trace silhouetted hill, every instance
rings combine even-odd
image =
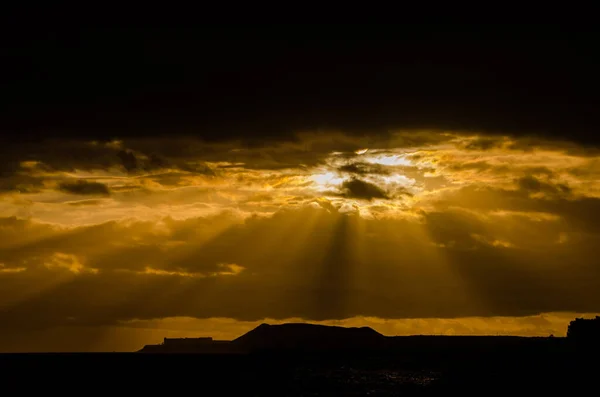
[[[345,352],[355,355],[360,352],[373,356],[392,356],[422,360],[450,361],[469,356],[474,358],[482,354],[516,355],[521,357],[538,355],[542,352],[563,352],[578,348],[589,349],[597,345],[588,342],[574,343],[573,333],[576,326],[570,326],[570,338],[499,336],[442,336],[426,335],[404,336],[385,336],[368,327],[356,327],[352,328],[301,323],[288,323],[277,325],[263,324],[232,341],[214,340],[210,337],[190,338],[165,338],[162,344],[144,346],[139,352],[148,353],[242,354],[264,352],[289,354],[316,353],[340,357]]]
[[[239,395],[364,395],[432,395],[457,394],[479,395],[488,391],[506,395],[517,390],[531,394],[579,394],[579,390],[589,390],[595,387],[599,365],[594,358],[598,355],[586,344],[572,343],[572,337],[462,336],[417,335],[413,336],[385,336],[368,327],[354,328],[293,323],[278,325],[263,324],[232,341],[214,340],[210,337],[182,338],[165,338],[161,344],[145,346],[140,352],[168,354],[116,354],[0,355],[0,367],[4,380],[18,379],[17,387],[21,387],[38,371],[44,371],[37,378],[45,376],[48,370],[65,371],[94,385],[109,385],[111,392],[123,382],[134,380],[138,392],[140,387],[155,391],[157,383],[168,388],[184,385],[188,388],[200,385],[208,390],[218,389],[226,394]],[[97,382],[97,374],[88,370],[91,365],[114,369],[109,383]],[[136,368],[152,381],[144,382],[131,375],[130,368]]]
[[[233,345],[252,351],[278,349],[337,349],[360,348],[376,348],[385,346],[386,337],[369,327],[351,328],[300,323],[286,323],[288,324],[275,325],[263,324],[232,341]]]

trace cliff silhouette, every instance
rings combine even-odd
[[[136,391],[172,390],[178,388],[214,394],[213,389],[227,395],[342,395],[346,396],[437,395],[458,394],[479,395],[491,390],[494,394],[507,395],[517,390],[534,395],[579,394],[576,389],[595,390],[599,366],[587,343],[581,344],[572,340],[581,324],[587,329],[598,322],[576,320],[567,337],[460,336],[417,335],[413,336],[385,336],[368,327],[350,328],[305,324],[261,325],[232,340],[215,340],[210,337],[188,338],[166,338],[159,344],[146,346],[138,353],[109,353],[0,355],[0,364],[5,379],[32,379],[32,373],[42,380],[48,371],[56,370],[56,380],[65,373],[96,387],[106,386],[106,393],[114,393],[123,383],[132,382]],[[110,368],[112,372],[107,377],[101,378],[90,367]],[[132,376],[131,368],[144,377]]]
[[[400,351],[404,354],[426,355],[449,354],[479,354],[483,352],[530,352],[547,349],[566,349],[570,347],[574,332],[579,332],[581,322],[577,320],[577,325],[570,327],[569,338],[555,337],[482,336],[442,336],[426,335],[404,336],[386,336],[368,327],[353,327],[329,326],[305,323],[289,323],[276,325],[262,324],[237,338],[231,341],[215,340],[209,337],[195,338],[165,338],[162,344],[144,346],[139,352],[146,353],[194,353],[217,354],[243,354],[261,352],[319,352],[364,351],[378,353],[392,353]],[[587,336],[591,331],[586,331]]]

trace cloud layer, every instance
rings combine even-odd
[[[205,142],[185,136],[107,141],[56,140],[50,144],[23,143],[4,153],[0,169],[0,321],[7,332],[32,332],[59,327],[118,327],[125,322],[180,317],[203,319],[222,318],[249,322],[295,318],[316,321],[336,321],[350,318],[403,319],[442,319],[534,316],[546,312],[600,312],[600,269],[594,255],[600,237],[600,164],[595,149],[568,142],[438,131],[401,131],[384,135],[361,136],[338,133],[300,134],[293,140],[255,146],[236,141]]]

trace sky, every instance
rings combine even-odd
[[[341,36],[338,29],[273,27],[271,32],[213,28],[209,30],[92,29],[32,30],[9,43],[4,51],[0,170],[0,351],[131,351],[169,336],[208,336],[231,340],[261,323],[304,322],[371,327],[387,335],[434,334],[563,336],[571,319],[600,313],[600,269],[596,254],[600,236],[600,166],[595,94],[599,87],[593,50],[578,36],[556,31],[518,38],[513,29],[475,34],[422,27],[398,29],[379,27],[367,39],[355,40],[365,28],[354,27]]]

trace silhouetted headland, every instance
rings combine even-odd
[[[349,396],[444,395],[455,393],[507,395],[516,391],[553,395],[558,393],[568,395],[595,388],[600,367],[596,359],[599,317],[593,320],[575,319],[569,326],[567,337],[463,336],[385,336],[368,327],[350,328],[305,324],[261,325],[233,340],[215,340],[208,336],[196,338],[166,338],[159,344],[145,346],[139,353],[111,354],[78,354],[0,355],[0,379],[20,387],[33,379],[42,378],[50,373],[58,379],[67,374],[79,382],[84,380],[96,390],[104,386],[108,394],[128,383],[138,392],[156,391],[159,386],[171,392],[178,389],[186,392],[191,388],[200,387],[209,394],[254,395],[338,395]],[[101,377],[89,368],[105,368],[108,374]]]
[[[518,351],[522,354],[537,350],[555,351],[573,348],[579,346],[592,347],[600,335],[598,328],[600,316],[593,320],[575,319],[569,326],[568,337],[472,336],[442,336],[426,335],[404,336],[385,336],[369,327],[351,327],[330,326],[302,323],[291,323],[276,325],[262,324],[234,340],[215,340],[210,337],[188,338],[165,338],[161,344],[144,346],[139,352],[146,353],[186,353],[209,354],[245,354],[263,352],[308,352],[331,353],[344,351],[363,352],[370,352],[374,354],[393,353],[401,352],[406,355],[413,353],[418,355],[459,353],[464,355],[472,353]],[[576,339],[579,343],[572,343]]]
[[[250,353],[260,351],[285,350],[320,350],[343,349],[376,349],[386,347],[387,338],[369,327],[351,328],[300,323],[289,323],[277,325],[262,324],[249,332],[231,341],[214,340],[210,337],[190,338],[164,338],[163,343],[158,345],[147,345],[139,352],[164,353],[179,353],[183,352],[198,353]]]

